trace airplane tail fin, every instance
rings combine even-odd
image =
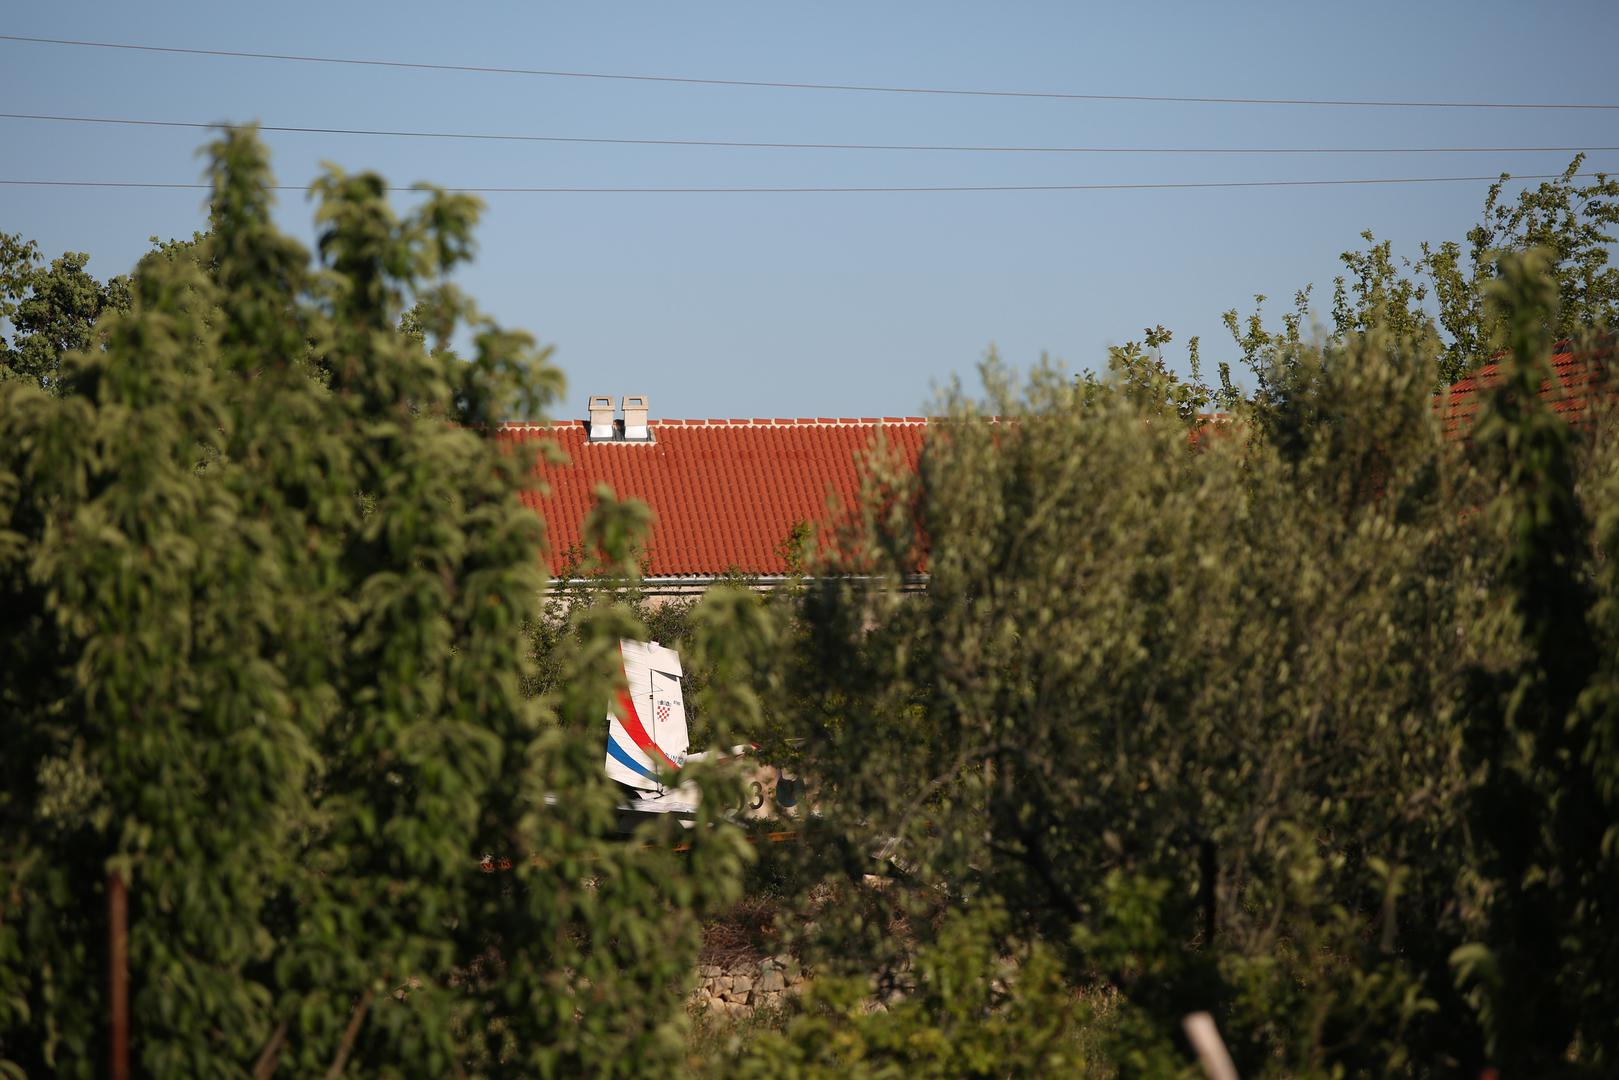
[[[683,672],[677,652],[654,643],[625,640],[619,643],[626,684],[613,710],[608,713],[605,767],[610,778],[645,795],[663,794],[667,774],[678,772],[689,754],[689,737],[681,687]]]

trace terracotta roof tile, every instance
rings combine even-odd
[[[561,569],[567,550],[579,543],[583,521],[593,503],[596,484],[607,483],[619,497],[635,497],[647,503],[656,514],[649,546],[648,576],[718,575],[732,569],[768,575],[787,570],[778,548],[798,522],[826,522],[832,503],[851,504],[859,485],[861,455],[873,449],[879,436],[899,449],[913,466],[919,457],[926,427],[925,419],[768,419],[654,420],[651,443],[587,442],[585,423],[571,421],[550,426],[514,424],[502,431],[501,438],[518,444],[549,439],[567,453],[568,463],[537,466],[549,489],[525,500],[546,519],[552,571]]]
[[[1586,421],[1592,401],[1603,391],[1611,361],[1611,353],[1584,354],[1562,351],[1551,357],[1552,377],[1544,381],[1540,390],[1541,397],[1551,402],[1554,411],[1576,426]],[[1454,438],[1465,438],[1477,418],[1485,391],[1501,382],[1501,366],[1499,362],[1486,365],[1454,384],[1435,398],[1435,407],[1441,410],[1444,434]]]
[[[860,457],[883,439],[900,450],[913,468],[920,455],[927,426],[925,417],[654,420],[651,443],[587,442],[587,423],[575,420],[543,424],[509,424],[499,437],[517,444],[549,439],[567,454],[567,463],[538,465],[548,489],[525,498],[546,520],[552,571],[561,570],[567,550],[577,544],[598,483],[606,483],[621,497],[635,497],[649,504],[655,515],[649,547],[648,576],[713,576],[735,569],[745,573],[774,574],[786,571],[779,547],[798,522],[826,522],[831,504],[852,504],[860,483]],[[1553,376],[1540,391],[1573,423],[1580,423],[1603,384],[1610,353],[1596,358],[1564,352],[1553,357]],[[1487,365],[1435,397],[1447,435],[1464,439],[1478,413],[1483,391],[1500,381],[1499,364]],[[1229,414],[1209,414],[1193,440],[1230,422]]]

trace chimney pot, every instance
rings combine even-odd
[[[613,398],[605,395],[590,396],[588,405],[589,421],[588,441],[611,441],[615,434],[614,415],[615,411]]]
[[[649,427],[649,409],[648,400],[645,395],[627,395],[622,398],[622,404],[624,415],[624,436],[625,440],[648,441],[652,438]]]

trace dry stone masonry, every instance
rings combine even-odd
[[[724,965],[708,964],[700,966],[698,983],[688,1003],[696,1011],[706,1011],[716,1014],[747,1014],[759,1009],[784,1006],[789,997],[800,992],[806,978],[797,961],[788,954],[783,953],[761,960],[751,960]]]

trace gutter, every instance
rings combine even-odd
[[[726,580],[724,575],[668,575],[643,578],[633,584],[626,582],[614,582],[599,578],[553,578],[551,584],[572,587],[587,587],[592,585],[615,584],[633,588],[648,596],[684,596],[699,595],[712,586]],[[738,583],[756,591],[767,591],[795,581],[812,585],[817,579],[813,577],[794,577],[782,574],[743,575]],[[925,591],[929,578],[928,574],[908,574],[901,577],[900,592],[911,593]],[[878,579],[868,576],[850,576],[833,580],[874,583]]]

